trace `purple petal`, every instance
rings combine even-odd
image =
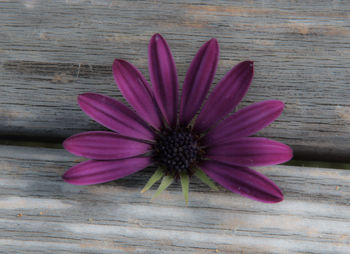
[[[82,133],[72,136],[65,140],[63,144],[64,148],[73,154],[84,157],[92,159],[101,160],[111,160],[122,159],[132,157],[143,154],[150,149],[150,145],[145,143],[129,139],[112,132],[98,131],[94,131],[92,132],[86,132]]]
[[[236,138],[249,136],[255,133],[264,128],[275,120],[282,113],[284,106],[283,102],[275,100],[268,101],[264,101],[253,104],[240,110],[222,122],[216,127],[208,132],[204,139],[204,143],[208,145],[223,143]]]
[[[233,68],[230,72],[228,72],[215,88],[204,105],[195,123],[195,129],[202,132],[206,130],[220,120],[234,109],[239,103],[242,99],[246,93],[249,87],[253,77],[253,61],[246,61],[240,63]]]
[[[148,140],[152,140],[154,135],[147,125],[138,115],[121,103],[109,97],[103,95],[92,93],[86,93],[78,96],[78,102],[82,110],[89,116],[96,121],[108,128],[115,131],[121,135],[129,137],[143,139]]]
[[[71,168],[62,176],[63,180],[69,183],[77,185],[85,185],[102,183],[107,182],[121,178],[129,175],[141,170],[151,164],[150,158],[144,157],[137,157],[135,158],[131,158],[119,160],[107,161],[103,161],[89,160],[81,163]]]
[[[219,56],[219,48],[217,40],[213,38],[202,46],[199,50],[194,58],[186,75],[183,87],[180,109],[180,123],[185,126],[189,124],[196,113],[199,109],[203,102],[206,96],[215,75],[216,70]]]
[[[292,158],[292,151],[290,147],[284,144],[268,139],[264,138],[248,137],[236,139],[227,143],[215,145],[208,147],[207,156],[210,159],[223,162],[234,165],[241,166],[264,166],[277,164],[285,162]]]
[[[176,125],[177,119],[178,90],[178,83],[176,69],[174,60],[172,54],[168,45],[164,38],[160,34],[156,34],[151,37],[149,48],[149,66],[150,76],[156,100],[161,111],[168,123],[172,126]]]
[[[134,66],[127,62],[122,60],[115,60],[112,67],[115,80],[119,88],[123,95],[141,117],[149,123],[155,128],[159,129],[161,125],[161,120],[156,103],[149,85],[145,79],[142,75]]]
[[[260,173],[246,167],[232,166],[217,162],[211,161],[204,161],[200,167],[210,177],[215,181],[227,189],[233,192],[237,193],[241,195],[261,202],[270,203],[274,203],[279,202],[283,200],[283,195],[281,191],[276,184],[266,177]]]

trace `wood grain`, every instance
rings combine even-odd
[[[350,156],[350,46],[350,1],[308,1],[298,4],[288,1],[201,1],[197,0],[185,1],[107,1],[61,0],[55,1],[33,0],[1,1],[0,16],[0,135],[49,139],[61,139],[80,131],[102,129],[99,125],[90,120],[81,112],[76,103],[77,94],[90,91],[120,97],[111,74],[111,65],[114,58],[120,58],[132,62],[148,77],[147,64],[147,47],[150,36],[158,31],[167,38],[174,54],[180,79],[182,81],[191,60],[198,48],[211,37],[217,37],[221,47],[221,59],[214,84],[235,64],[246,59],[254,60],[256,73],[252,86],[242,105],[266,99],[280,99],[286,102],[286,109],[280,120],[259,134],[277,139],[293,146],[296,156],[316,159],[347,160]]]
[[[350,243],[350,185],[350,171],[343,170],[308,168],[285,166],[266,167],[258,169],[275,181],[284,190],[285,200],[280,204],[264,204],[249,200],[223,190],[216,192],[211,191],[197,181],[191,183],[189,206],[185,205],[179,184],[176,184],[154,201],[149,201],[154,189],[144,194],[139,192],[152,172],[151,168],[114,182],[92,186],[74,186],[63,182],[60,176],[66,169],[75,164],[75,157],[60,149],[30,148],[11,146],[0,146],[0,241],[1,251],[5,253],[241,253],[349,253]]]

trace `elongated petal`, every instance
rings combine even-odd
[[[152,140],[154,135],[145,122],[131,110],[121,103],[109,97],[103,95],[92,93],[86,93],[78,96],[78,102],[82,110],[89,116],[96,121],[108,128],[115,131],[121,135],[136,138],[148,140]]]
[[[275,100],[271,100],[267,101],[264,101],[253,104],[240,110],[222,122],[216,127],[208,132],[204,139],[205,144],[210,145],[214,144],[218,144],[241,137],[246,137],[256,133],[260,130],[264,128],[275,120],[282,113],[284,106],[283,102]]]
[[[119,88],[123,95],[140,116],[155,128],[159,129],[161,125],[161,118],[153,95],[150,86],[142,75],[134,66],[127,62],[122,60],[115,60],[112,67],[115,80]]]
[[[194,58],[186,75],[184,82],[182,95],[181,99],[180,110],[180,123],[185,126],[190,123],[192,119],[202,104],[206,96],[215,75],[216,70],[219,56],[219,48],[217,40],[213,38],[202,46],[199,50]]]
[[[148,144],[129,139],[112,132],[98,131],[91,132],[86,132],[82,133],[72,136],[65,140],[63,144],[64,148],[73,154],[84,157],[92,159],[101,160],[113,160],[127,158],[136,156],[142,154],[146,152],[150,149],[150,145]]]
[[[176,124],[177,120],[178,88],[178,82],[176,69],[174,60],[172,54],[168,45],[164,38],[160,34],[156,34],[150,39],[149,50],[149,69],[152,85],[156,100],[161,111],[168,123],[173,126]]]
[[[127,159],[108,161],[103,161],[91,160],[83,162],[75,166],[70,169],[62,176],[63,180],[69,183],[77,185],[85,185],[102,183],[107,182],[121,178],[129,175],[141,170],[151,164],[150,158],[146,157],[136,157]]]
[[[292,151],[290,147],[284,144],[268,139],[264,138],[248,137],[233,140],[227,143],[225,143],[208,147],[207,157],[210,159],[223,162],[234,165],[241,166],[264,166],[277,164],[285,162],[292,158]]]
[[[215,88],[204,105],[195,123],[195,129],[199,131],[205,131],[233,110],[239,103],[242,99],[246,93],[249,87],[253,77],[253,61],[246,61],[240,63],[233,68],[230,72],[228,72]]]
[[[227,189],[233,192],[237,193],[241,195],[261,202],[270,203],[274,203],[279,202],[283,200],[283,195],[281,191],[276,184],[266,177],[260,173],[246,167],[232,166],[217,162],[211,161],[206,161],[199,166],[203,169],[203,171],[215,181]]]

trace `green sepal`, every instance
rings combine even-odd
[[[218,188],[215,184],[205,173],[202,169],[198,168],[197,168],[194,174],[197,177],[204,183],[209,186],[212,190],[216,190],[216,191],[220,190]]]
[[[153,186],[157,181],[161,179],[164,174],[164,169],[162,168],[158,168],[151,177],[148,181],[144,187],[141,191],[141,193],[144,193],[145,192]]]
[[[182,189],[183,194],[185,199],[186,205],[188,204],[189,185],[189,177],[186,173],[182,173],[181,175],[180,173],[180,177]]]
[[[153,195],[152,200],[153,200],[157,197],[172,183],[174,179],[173,176],[167,175],[165,176],[164,176],[155,194]]]

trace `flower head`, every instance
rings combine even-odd
[[[258,102],[229,115],[235,109],[246,93],[253,77],[253,62],[244,60],[227,73],[214,89],[205,102],[206,97],[215,74],[219,56],[219,47],[216,39],[211,39],[200,48],[193,60],[185,77],[180,103],[178,96],[178,82],[175,64],[170,49],[162,35],[156,34],[150,39],[149,50],[149,69],[152,87],[134,66],[123,60],[115,60],[113,64],[113,73],[119,89],[130,105],[132,109],[109,97],[93,93],[79,95],[78,102],[82,110],[93,119],[113,131],[94,131],[77,134],[65,140],[64,147],[70,152],[90,159],[71,168],[63,176],[64,180],[72,184],[83,185],[103,183],[121,178],[141,170],[153,164],[157,169],[142,191],[148,190],[155,182],[162,179],[155,196],[168,187],[176,179],[180,179],[186,202],[188,198],[188,189],[190,178],[193,174],[215,190],[216,186],[211,179],[231,191],[255,200],[271,203],[283,201],[283,194],[273,182],[261,174],[248,167],[255,166],[263,166],[284,163],[292,158],[292,150],[287,145],[265,138],[249,137],[274,121],[282,112],[284,105],[281,101],[273,100]]]

